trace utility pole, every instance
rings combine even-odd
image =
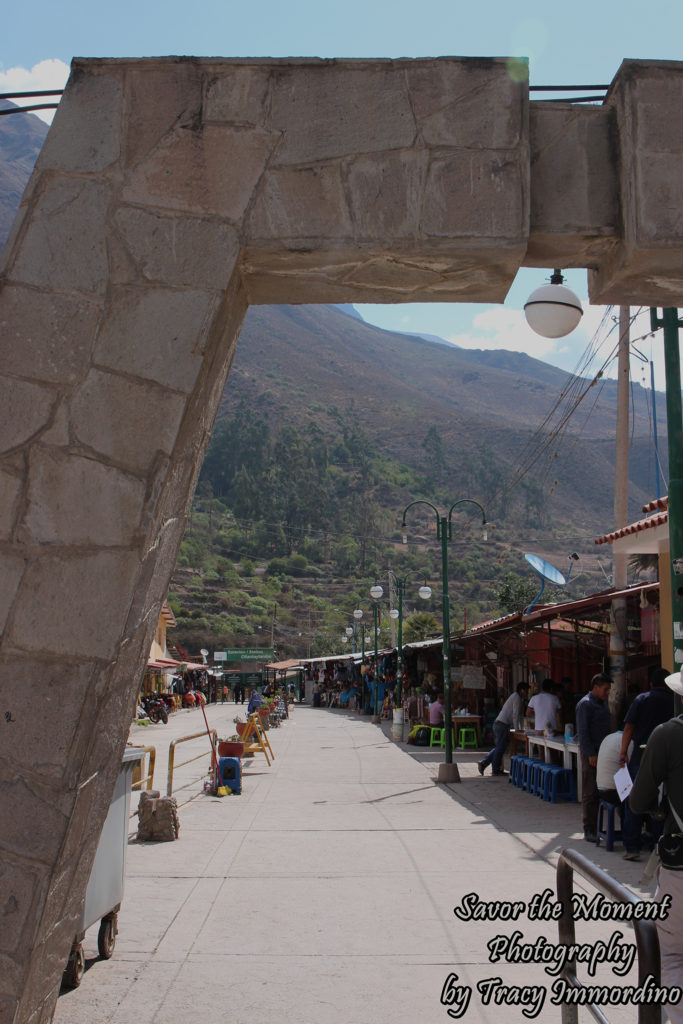
[[[628,473],[630,354],[630,306],[620,306],[619,311],[619,338],[618,361],[615,477],[614,494],[614,530],[622,528],[628,524]],[[614,727],[620,718],[626,696],[626,672],[627,600],[623,597],[614,599],[611,604],[609,660],[613,685],[608,699]],[[627,555],[622,552],[613,552],[613,586],[618,592],[627,586]]]

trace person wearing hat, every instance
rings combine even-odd
[[[680,865],[665,856],[665,850],[677,847],[675,835],[683,832],[683,715],[656,726],[649,739],[629,798],[634,813],[649,813],[658,805],[660,786],[664,786],[669,807],[658,848],[661,859],[658,870],[656,900],[669,895],[671,902],[666,919],[656,921],[661,955],[662,985],[669,987],[675,986],[683,988],[683,842],[679,845],[682,853]],[[683,1024],[683,1000],[667,1007],[671,1024]],[[666,685],[675,693],[683,697],[681,672],[666,677]]]

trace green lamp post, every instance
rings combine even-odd
[[[370,596],[373,602],[372,608],[373,612],[374,636],[374,712],[373,721],[380,721],[380,715],[378,705],[378,688],[379,676],[378,653],[378,631],[379,601],[383,595],[383,589],[380,585],[376,584],[370,590]]]
[[[394,740],[401,740],[403,735],[403,601],[408,581],[413,574],[412,570],[400,578],[393,570],[387,570],[389,577],[393,580],[397,591],[398,607],[390,611],[390,616],[397,621],[398,630],[397,641],[397,660],[396,685],[393,718],[392,736]],[[426,600],[430,598],[432,593],[431,588],[425,584],[419,588],[418,593],[421,599]]]
[[[447,514],[441,515],[432,503],[424,499],[419,499],[408,504],[404,510],[401,527],[403,543],[407,543],[406,513],[415,505],[422,504],[431,508],[436,517],[436,527],[437,537],[441,542],[443,596],[442,600],[443,636],[443,648],[442,652],[444,689],[445,759],[439,767],[438,782],[460,782],[457,764],[453,764],[452,741],[452,693],[450,663],[450,613],[448,587],[448,542],[452,537],[452,514],[455,509],[467,504],[475,505],[481,513],[484,540],[487,535],[487,524],[485,512],[480,503],[472,499],[466,498],[454,502]]]

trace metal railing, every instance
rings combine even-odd
[[[184,761],[175,764],[175,749],[177,745],[204,737],[208,739],[210,735],[205,731],[203,732],[183,737],[172,741],[169,747],[167,784],[167,795],[171,797],[173,790],[173,778],[175,768],[180,768],[208,755],[206,750]],[[214,729],[210,731],[211,741],[215,750],[217,742],[217,731]],[[195,779],[191,782],[177,789],[182,789],[194,784],[199,779]]]
[[[152,746],[138,748],[146,754],[149,754],[149,763],[148,774],[139,778],[134,778],[131,789],[141,789],[145,788],[149,790],[153,789],[153,780],[155,767],[156,753],[156,747]]]
[[[599,891],[615,902],[634,906],[645,902],[582,855],[573,850],[563,850],[560,855],[556,872],[556,885],[558,901],[563,905],[563,912],[558,922],[560,944],[573,946],[575,942],[575,922],[573,898],[573,878],[575,870]],[[659,988],[661,971],[659,942],[655,925],[652,920],[635,919],[628,922],[633,926],[636,942],[638,981],[640,987],[650,976]],[[637,1024],[661,1024],[661,1004],[638,1003]],[[563,979],[574,989],[584,988],[576,973],[576,959],[567,962],[559,977]],[[562,1002],[561,1024],[578,1024],[578,1005]],[[593,1001],[582,1004],[600,1024],[609,1024],[609,1020]]]

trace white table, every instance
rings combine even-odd
[[[562,754],[563,767],[573,771],[576,783],[577,799],[581,803],[582,793],[581,774],[578,743],[574,740],[566,742],[561,736],[548,738],[542,735],[527,734],[528,746],[530,755],[534,754],[533,747],[543,751],[543,759],[548,764],[552,761],[550,751],[555,750]]]

